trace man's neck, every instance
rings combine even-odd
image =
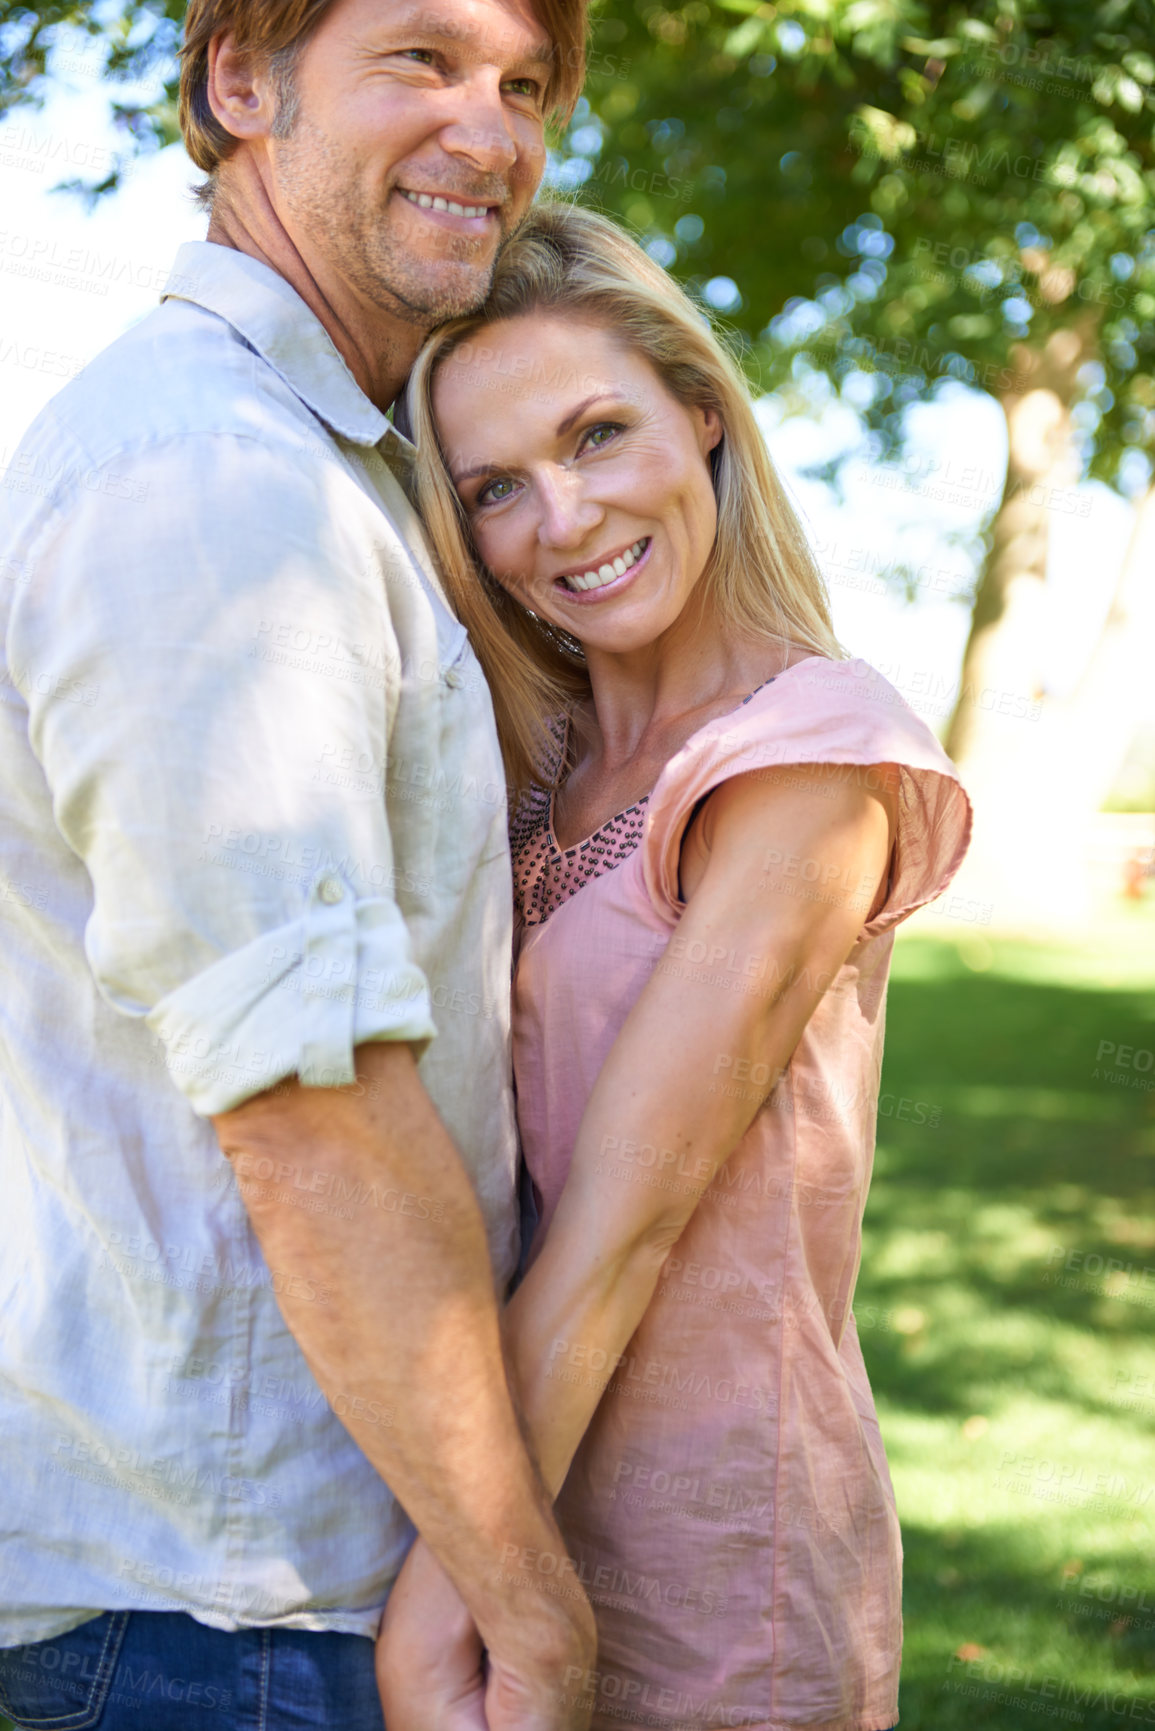
[[[345,283],[319,281],[279,219],[257,174],[229,173],[227,185],[218,188],[206,237],[209,242],[228,247],[253,257],[280,275],[308,306],[327,332],[361,390],[384,413],[400,393],[426,333],[421,328],[368,304]]]

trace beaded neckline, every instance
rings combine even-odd
[[[547,790],[546,813],[547,828],[550,842],[556,852],[564,857],[577,852],[589,842],[595,841],[601,833],[616,821],[642,809],[649,802],[650,794],[646,793],[640,799],[613,815],[586,837],[566,848],[562,848],[556,837],[555,810],[557,789],[556,785]],[[567,715],[561,719],[557,734],[559,743],[555,771],[555,775],[564,763],[568,752],[571,727],[571,717]]]
[[[635,850],[644,834],[645,810],[650,795],[610,819],[582,841],[564,852],[556,844],[549,820],[548,790],[540,790],[541,798],[524,802],[511,825],[511,848],[513,857],[515,900],[519,919],[528,926],[544,923],[556,909],[586,885],[625,861]]]
[[[622,864],[636,849],[643,837],[650,792],[605,821],[587,837],[563,850],[557,842],[553,819],[554,789],[536,786],[522,801],[511,817],[510,832],[516,911],[525,926],[543,924],[557,908],[592,881]],[[569,736],[569,717],[559,717],[554,728],[558,751],[556,766],[563,764]],[[743,707],[778,676],[771,676],[734,707]]]

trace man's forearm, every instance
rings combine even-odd
[[[214,1120],[222,1148],[233,1163],[241,1193],[275,1281],[282,1312],[324,1392],[365,1455],[393,1490],[454,1581],[488,1643],[516,1645],[523,1622],[556,1626],[563,1647],[569,1626],[584,1626],[585,1607],[515,1603],[501,1585],[500,1561],[508,1544],[561,1548],[548,1499],[527,1455],[506,1383],[491,1266],[480,1211],[460,1158],[421,1085],[408,1047],[379,1043],[358,1048],[358,1085],[349,1089],[303,1089],[295,1081]]]

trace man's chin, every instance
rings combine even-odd
[[[448,268],[442,263],[437,270],[425,275],[420,271],[420,261],[415,259],[402,280],[392,275],[383,285],[382,307],[408,322],[430,329],[451,319],[475,312],[482,306],[488,294],[494,273],[495,259],[490,259],[483,265],[460,263]]]

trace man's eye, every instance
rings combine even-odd
[[[433,65],[435,57],[433,49],[417,48],[401,52],[401,58],[415,59],[422,64]]]
[[[499,478],[484,485],[477,494],[477,504],[482,505],[502,502],[511,496],[514,484],[511,480],[504,478]]]

